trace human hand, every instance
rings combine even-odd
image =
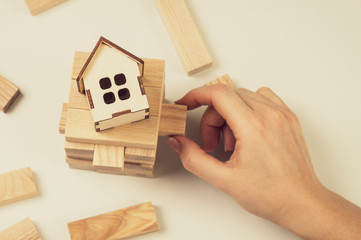
[[[325,234],[330,232],[337,216],[328,219],[328,225],[323,217],[324,214],[330,214],[328,207],[336,208],[346,202],[354,210],[358,208],[337,195],[327,190],[319,181],[314,171],[308,149],[297,117],[279,97],[268,88],[260,88],[256,93],[245,89],[233,90],[224,85],[213,85],[192,90],[176,103],[187,105],[189,110],[196,108],[202,105],[209,105],[201,120],[200,127],[203,149],[186,137],[176,136],[169,138],[168,143],[179,155],[185,168],[189,171],[214,185],[231,196],[243,207],[250,212],[279,224],[301,236],[311,239],[328,239]],[[221,134],[223,134],[225,149],[234,151],[230,159],[224,163],[206,153],[214,150],[218,145]],[[320,226],[315,223],[324,224]]]

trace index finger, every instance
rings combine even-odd
[[[252,109],[230,88],[223,84],[215,84],[217,85],[205,86],[201,87],[190,91],[182,98],[175,103],[180,104],[187,105],[190,110],[198,107],[204,105],[213,106],[216,111],[224,118],[231,129],[236,131],[240,130],[240,126],[248,124],[251,119]]]

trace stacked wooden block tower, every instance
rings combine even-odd
[[[105,173],[150,177],[154,177],[154,167],[156,159],[156,155],[158,136],[177,135],[184,135],[185,131],[186,115],[187,110],[186,106],[172,104],[163,104],[164,95],[165,67],[165,61],[154,59],[142,59],[144,62],[144,74],[142,79],[149,105],[149,118],[147,119],[123,125],[107,130],[96,132],[94,126],[86,95],[82,94],[78,90],[76,79],[87,60],[90,54],[86,52],[76,52],[74,58],[72,77],[70,84],[69,102],[63,104],[62,112],[59,127],[59,132],[65,135],[65,143],[66,161],[71,168],[90,170]]]

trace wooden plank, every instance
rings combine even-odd
[[[231,79],[228,74],[226,74],[222,76],[203,85],[208,86],[218,84],[224,84],[228,86],[233,89],[236,89],[235,85]]]
[[[213,65],[213,61],[205,44],[196,26],[184,0],[156,0],[156,4],[160,14],[171,38],[186,71],[188,75],[191,75],[209,68]]]
[[[65,132],[66,120],[67,108],[68,110],[68,105],[67,103],[63,103],[62,108],[61,117],[59,122],[59,126],[58,129],[60,134],[64,134]]]
[[[100,132],[96,132],[93,124],[90,111],[81,109],[68,109],[65,134],[65,139],[70,142],[90,143],[107,145],[131,147],[142,147],[155,149],[157,144],[159,124],[159,118],[155,116],[152,116],[148,119],[124,125],[115,128]]]
[[[31,169],[29,167],[21,169],[1,174],[0,177],[0,205],[2,205],[14,202],[33,197],[37,195],[37,191],[33,176]]]
[[[119,210],[80,220],[68,223],[68,227],[71,239],[72,240],[96,240],[100,239],[105,240],[110,240],[123,239],[136,236],[147,233],[153,232],[158,230],[158,226],[153,206],[151,202],[141,204]]]
[[[187,106],[183,105],[167,104],[163,104],[162,106],[159,132],[159,136],[179,135],[183,135],[185,134],[186,122],[187,110]]]
[[[150,178],[154,177],[154,165],[144,164],[138,164],[126,162],[124,165],[124,174],[127,175],[141,177],[150,177]]]
[[[67,0],[25,0],[26,3],[32,15],[36,15],[44,11],[57,5],[66,1]]]
[[[76,80],[71,80],[70,85],[69,99],[68,108],[79,109],[84,109],[88,110],[89,108],[89,104],[85,94],[78,92],[77,84]]]
[[[41,240],[41,239],[37,230],[35,226],[32,221],[28,218],[25,219],[0,232],[0,240]]]
[[[164,88],[150,87],[145,87],[146,95],[148,100],[149,106],[150,115],[159,117],[161,112],[161,109],[164,97]]]
[[[156,150],[155,149],[135,148],[130,147],[126,147],[125,150],[125,162],[130,163],[134,163],[145,164],[154,165],[155,161],[156,154]]]
[[[144,62],[144,70],[143,83],[145,87],[153,87],[164,88],[165,74],[165,60],[142,58]]]
[[[68,164],[70,168],[78,169],[83,170],[88,170],[95,171],[95,168],[92,162],[92,161],[85,160],[73,158],[66,157],[66,161]]]
[[[2,76],[0,74],[0,110],[6,113],[12,104],[15,100],[20,94],[20,91],[18,87],[8,80]]]
[[[96,171],[106,173],[110,171],[112,172],[116,172],[120,174],[124,173],[123,172],[124,164],[124,147],[114,146],[109,146],[96,144],[95,146],[93,162],[94,167]]]
[[[71,158],[81,159],[93,161],[93,158],[95,146],[94,144],[84,143],[70,142],[65,140],[65,144],[64,148],[67,156]]]
[[[139,148],[128,147],[124,149],[124,162],[131,163],[154,165],[155,161],[156,151],[155,149]],[[67,157],[71,159],[85,160],[89,161],[93,161],[94,152],[95,148],[95,144],[78,143],[65,141],[65,149]],[[112,148],[113,146],[103,146]]]
[[[72,79],[75,80],[76,80],[80,72],[90,55],[90,52],[86,52],[76,51],[74,55],[73,65],[72,72]]]

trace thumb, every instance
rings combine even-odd
[[[167,142],[170,146],[173,149],[177,152],[180,158],[185,169],[192,173],[209,182],[219,188],[223,188],[226,179],[228,174],[228,167],[222,162],[208,154],[195,143],[191,140],[183,136],[174,136],[169,138]]]

